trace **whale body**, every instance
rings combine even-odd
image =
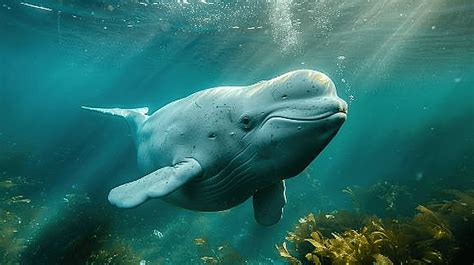
[[[152,198],[158,198],[183,208],[199,211],[219,211],[229,209],[253,197],[254,217],[261,225],[273,225],[281,219],[286,200],[284,180],[296,176],[308,166],[337,133],[347,116],[347,103],[337,96],[335,85],[325,74],[312,70],[297,70],[248,86],[226,86],[206,89],[170,103],[148,116],[148,108],[131,109],[82,107],[86,109],[123,117],[128,121],[136,144],[138,165],[145,175],[137,180],[121,185],[111,190],[108,196],[110,203],[122,208],[133,208]]]

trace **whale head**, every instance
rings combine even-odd
[[[301,172],[324,148],[336,134],[346,119],[348,107],[346,102],[337,96],[335,85],[326,74],[311,70],[296,70],[267,81],[262,81],[252,86],[247,90],[245,106],[239,119],[240,125],[243,129],[249,131],[249,141],[258,148],[258,156],[260,163],[263,163],[262,168],[272,168],[274,172],[284,178],[293,176]]]

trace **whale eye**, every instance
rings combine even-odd
[[[251,120],[249,116],[247,115],[245,115],[241,117],[240,122],[241,123],[244,130],[250,130],[251,128]]]

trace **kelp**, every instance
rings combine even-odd
[[[294,257],[287,249],[286,244],[277,247],[280,256],[284,257],[292,264],[300,264],[308,261],[314,264],[369,264],[377,260],[385,260],[389,264],[390,259],[383,255],[382,251],[386,249],[393,249],[394,247],[380,220],[376,219],[370,218],[365,221],[365,226],[359,229],[350,229],[340,232],[332,232],[330,236],[324,234],[317,229],[326,222],[327,217],[322,215],[315,218],[313,214],[309,214],[301,219],[293,232],[289,232],[286,240],[292,243],[297,254]],[[348,216],[346,213],[342,219],[337,213],[330,220],[340,223],[344,223],[344,218]],[[319,222],[322,218],[324,222]]]
[[[234,264],[236,265],[245,264],[245,261],[239,253],[239,252],[226,243],[221,244],[217,247],[212,247],[208,242],[207,238],[203,237],[198,237],[193,240],[194,244],[198,247],[198,251],[200,254],[200,261],[204,264]]]
[[[90,254],[85,263],[86,264],[91,265],[98,264],[96,265],[109,264],[140,264],[140,260],[135,252],[128,243],[119,239],[114,240],[109,240],[110,243],[104,245],[99,249],[93,250]]]
[[[24,177],[9,177],[0,181],[0,264],[17,264],[20,260],[21,254],[27,246],[27,239],[19,236],[21,229],[26,226],[34,207],[29,204],[33,201],[26,196],[20,194],[24,192],[21,188],[32,186]]]
[[[279,255],[291,264],[427,264],[447,264],[473,261],[473,247],[471,242],[473,234],[474,193],[470,191],[464,192],[456,190],[450,190],[445,193],[455,198],[451,200],[437,201],[429,203],[425,206],[420,205],[415,208],[417,212],[412,218],[384,219],[372,216],[346,212],[316,215],[312,214],[300,218],[293,230],[288,233],[282,245],[275,245]]]
[[[474,190],[462,191],[450,189],[443,192],[450,197],[450,200],[446,200],[442,199],[429,205],[428,208],[436,214],[438,218],[444,221],[449,228],[453,236],[456,240],[458,249],[454,258],[453,264],[461,264],[467,261],[471,264],[474,260],[474,241],[472,240],[474,237]]]
[[[13,264],[18,262],[21,251],[26,247],[24,239],[18,238],[18,227],[21,222],[21,218],[17,215],[8,210],[0,209],[0,218],[1,222],[0,227],[0,264]]]
[[[86,193],[74,189],[74,192],[66,194],[61,201],[62,207],[59,214],[53,218],[48,220],[32,239],[22,253],[21,261],[26,264],[139,264],[140,261],[139,256],[129,243],[121,238],[114,232],[112,223],[114,218],[114,214],[106,204],[95,204]]]
[[[39,199],[34,200],[30,196],[31,190],[37,190],[39,183],[28,180],[24,177],[7,177],[0,182],[0,264],[139,264],[138,256],[128,243],[116,236],[112,237],[110,224],[112,219],[111,213],[107,211],[108,207],[101,205],[93,205],[91,200],[86,193],[76,190],[64,196],[60,204],[63,208],[60,215],[56,218],[49,220],[41,219],[45,223],[43,228],[33,234],[24,233],[34,226],[39,226],[40,221],[36,220],[38,213],[46,211],[48,207],[39,205]]]

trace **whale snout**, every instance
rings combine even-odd
[[[348,106],[347,102],[340,98],[338,98],[339,103],[338,110],[339,112],[347,114],[348,112]]]
[[[315,115],[317,116],[315,117],[324,117],[320,119],[336,120],[343,122],[346,120],[348,111],[348,105],[345,101],[340,98],[336,96],[334,96],[328,99],[329,98],[327,98],[321,102],[322,105],[318,108],[314,109],[315,113],[320,113]]]
[[[341,98],[337,94],[337,90],[335,85],[329,77],[325,74],[317,71],[311,70],[306,70],[306,74],[310,80],[313,89],[316,89],[316,98],[324,98],[328,99],[328,104],[332,110],[333,109],[334,113],[341,113],[348,114],[348,104]]]
[[[271,105],[275,107],[271,116],[276,116],[285,117],[289,119],[302,120],[317,120],[329,117],[340,112],[340,118],[344,120],[348,112],[348,104],[337,95],[336,87],[332,80],[325,74],[314,70],[305,69],[301,70],[297,70],[281,76],[272,81],[268,82],[267,88],[272,92],[271,95],[274,101]]]
[[[341,98],[337,96],[334,92],[333,94],[315,97],[305,102],[299,102],[303,105],[311,103],[312,110],[313,114],[308,114],[317,116],[322,115],[330,115],[340,113],[347,115],[348,111],[348,104]]]

